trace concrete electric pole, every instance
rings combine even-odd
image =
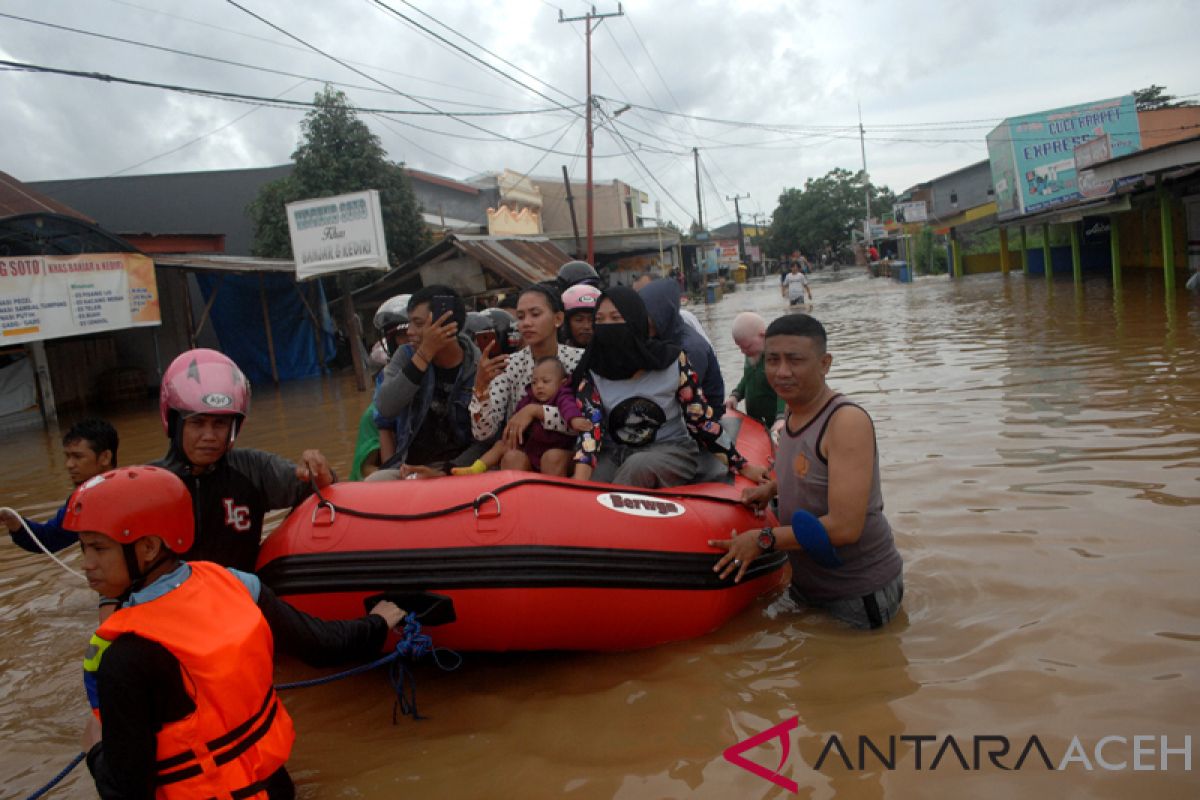
[[[578,17],[566,18],[560,8],[559,23],[585,21],[586,63],[586,113],[585,117],[586,131],[586,218],[587,240],[587,262],[595,268],[593,173],[593,146],[594,142],[592,118],[594,101],[591,84],[591,34],[605,18],[623,15],[622,5],[618,2],[618,11],[614,13],[598,14],[593,5],[586,15]]]

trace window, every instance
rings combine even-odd
[[[956,190],[951,190],[950,195],[950,202],[953,207],[957,207],[958,202],[958,198]]]

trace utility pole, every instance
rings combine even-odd
[[[726,196],[726,200],[732,200],[735,205],[735,214],[737,222],[737,227],[739,250],[739,256],[741,264],[746,264],[747,259],[746,255],[744,234],[740,216],[739,200],[751,197],[748,193],[744,195],[736,195],[732,197]]]
[[[578,259],[581,255],[581,251],[579,235],[579,231],[568,172],[566,165],[562,165],[562,169],[567,203],[571,219],[575,245],[574,256]]]
[[[864,190],[866,201],[866,218],[865,225],[866,243],[869,248],[873,242],[871,227],[871,216],[870,185],[865,154],[865,131],[862,124],[861,103],[858,103],[860,139],[860,144],[862,156],[864,179]]]
[[[566,18],[560,8],[559,23],[585,21],[586,63],[586,163],[587,167],[586,194],[587,262],[594,267],[595,263],[593,191],[593,146],[594,142],[592,118],[594,102],[591,84],[591,33],[605,18],[623,15],[622,5],[618,2],[618,11],[614,13],[598,14],[593,5],[588,13],[581,17]],[[597,20],[594,26],[592,20]]]
[[[696,193],[698,211],[698,231],[704,231],[703,212],[700,184],[700,171],[698,147],[693,148],[695,171]]]

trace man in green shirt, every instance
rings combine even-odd
[[[757,420],[772,432],[783,420],[784,404],[769,385],[764,371],[763,354],[767,325],[762,317],[752,312],[742,312],[735,318],[732,332],[735,343],[746,357],[743,375],[740,381],[726,400],[725,404],[727,409],[735,411],[740,401],[745,401],[747,415]]]

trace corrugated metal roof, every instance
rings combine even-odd
[[[153,261],[159,266],[209,271],[232,272],[283,272],[295,274],[294,260],[259,258],[244,256],[206,254],[154,254]]]
[[[555,278],[560,267],[572,258],[546,237],[498,237],[455,234],[447,237],[463,253],[479,261],[483,267],[500,275],[515,287],[522,287]]]
[[[37,213],[57,213],[93,223],[94,220],[78,211],[39,192],[4,172],[0,172],[0,218]]]
[[[497,237],[482,235],[448,234],[444,238],[371,284],[355,291],[353,295],[355,303],[364,306],[373,306],[402,291],[410,291],[421,283],[417,271],[424,265],[447,255],[449,251],[456,250],[480,263],[483,269],[496,275],[513,287],[520,288],[555,278],[560,267],[572,258],[545,236],[516,237]]]

